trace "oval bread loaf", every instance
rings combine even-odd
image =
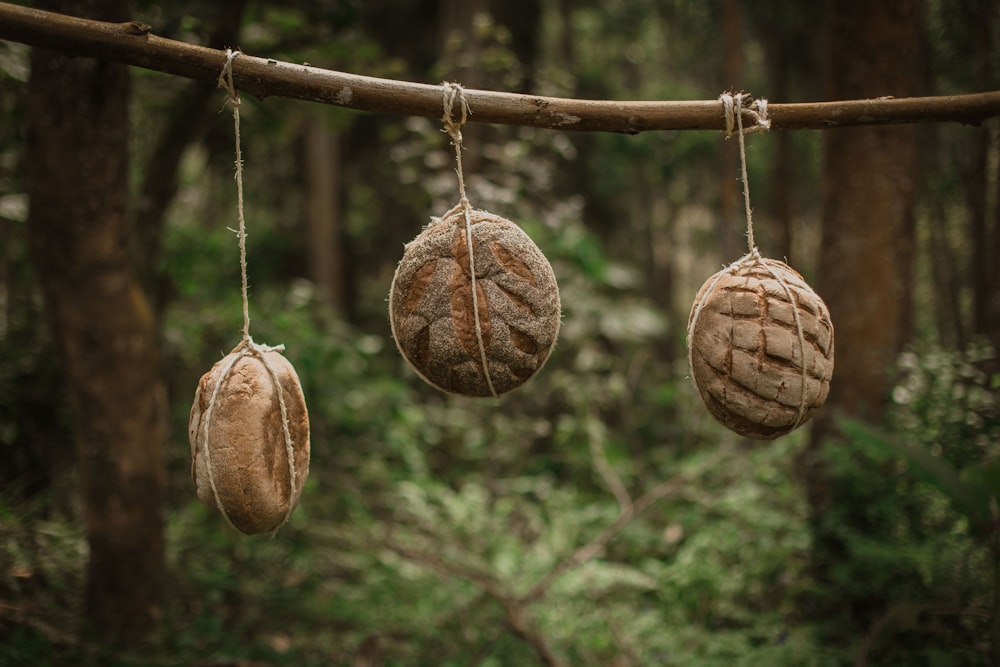
[[[190,415],[189,430],[192,458],[192,474],[199,500],[219,510],[234,528],[246,534],[273,533],[285,523],[298,502],[309,470],[310,450],[308,414],[299,379],[291,363],[278,351],[260,346],[255,350],[248,350],[242,345],[218,362],[200,380]],[[283,424],[282,402],[287,422],[287,432]]]

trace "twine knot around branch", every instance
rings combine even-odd
[[[441,119],[444,126],[444,131],[450,135],[455,143],[460,144],[462,140],[460,129],[466,122],[471,112],[464,93],[464,89],[460,84],[453,82],[442,82],[443,96],[442,102],[443,114]],[[460,113],[457,122],[453,115],[456,102],[458,103]]]
[[[463,147],[462,126],[466,123],[471,111],[464,93],[464,89],[460,84],[452,82],[442,82],[442,103],[443,113],[441,120],[444,126],[442,130],[448,134],[455,149],[456,171],[458,180],[460,199],[458,204],[452,211],[459,209],[468,210],[470,207],[466,192],[461,154]],[[460,112],[457,120],[453,114],[456,103]],[[451,211],[443,217],[447,218]]]
[[[768,117],[767,106],[767,100],[763,98],[754,99],[749,94],[724,92],[718,98],[722,102],[726,125],[725,130],[726,137],[730,137],[736,132],[747,134],[768,131],[771,127],[771,122]],[[754,122],[748,126],[743,125],[743,117],[748,118]]]
[[[217,80],[217,86],[226,90],[228,94],[229,102],[235,106],[240,104],[239,96],[234,84],[232,69],[233,62],[242,52],[228,48],[226,50],[226,61],[220,74]]]
[[[740,154],[741,177],[742,181],[747,225],[747,237],[749,256],[757,256],[757,249],[755,244],[746,160],[746,151],[744,139],[745,134],[756,132],[765,132],[770,129],[771,123],[767,116],[767,101],[763,97],[755,100],[745,93],[722,93],[719,98],[723,105],[726,124],[726,138],[732,136],[735,127],[739,142]],[[744,114],[753,120],[753,125],[745,127],[743,123]],[[753,100],[748,105],[743,104],[747,100]]]

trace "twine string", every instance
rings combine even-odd
[[[240,254],[242,300],[243,308],[243,326],[242,335],[244,341],[251,341],[250,328],[246,250],[246,229],[244,213],[243,178],[243,165],[241,149],[240,118],[239,114],[240,98],[233,81],[232,65],[236,57],[240,55],[240,51],[227,48],[225,65],[218,79],[218,86],[227,90],[228,101],[233,110],[235,145],[235,177],[237,188],[238,229],[234,230],[238,238]]]
[[[747,232],[748,252],[753,253],[756,248],[753,231],[752,210],[750,203],[748,177],[746,161],[744,131],[742,120],[742,94],[735,95],[736,105],[740,105],[740,113],[735,113],[738,130],[738,137],[740,152],[741,176],[743,189],[747,228]]]
[[[297,472],[294,457],[294,448],[288,418],[288,409],[284,399],[284,391],[276,372],[265,355],[270,351],[284,352],[284,345],[271,346],[255,343],[248,332],[250,326],[246,250],[246,228],[243,201],[243,163],[242,159],[239,110],[240,98],[233,81],[232,63],[240,54],[239,50],[227,49],[224,67],[217,80],[218,86],[227,91],[227,101],[233,108],[235,147],[235,178],[237,186],[238,229],[234,230],[238,236],[240,253],[242,303],[244,322],[241,341],[230,353],[231,359],[226,363],[214,388],[204,415],[203,438],[203,450],[210,487],[217,507],[228,525],[235,530],[239,530],[233,523],[220,497],[211,461],[210,430],[213,412],[221,389],[228,379],[237,363],[247,355],[252,355],[258,358],[267,372],[277,395],[289,472],[288,507],[282,520],[271,533],[272,537],[288,520],[295,506],[294,500]]]
[[[767,131],[771,124],[767,114],[767,100],[761,97],[745,107],[743,102],[750,97],[742,93],[723,93],[719,98],[723,105],[726,128],[726,138],[731,137],[735,128],[739,140],[741,171],[747,225],[748,253],[718,273],[694,309],[688,328],[689,339],[694,331],[703,307],[725,274],[737,275],[746,267],[752,265],[761,266],[781,287],[792,309],[800,351],[801,381],[800,398],[796,420],[789,430],[793,430],[803,423],[808,404],[807,396],[808,374],[805,359],[806,346],[805,335],[794,293],[786,280],[773,269],[767,262],[763,261],[754,241],[751,204],[750,200],[744,134]],[[688,345],[689,367],[693,369],[693,349]],[[754,122],[748,127],[744,127],[743,120],[744,114]]]
[[[203,424],[203,452],[205,459],[210,488],[217,507],[227,524],[233,529],[239,531],[233,523],[226,510],[224,504],[221,500],[214,477],[213,466],[211,460],[211,449],[209,437],[212,416],[219,392],[236,363],[245,355],[243,349],[247,341],[243,341],[233,350],[232,357],[223,369],[219,379],[214,388],[204,415]]]
[[[289,478],[288,501],[288,506],[284,516],[271,533],[272,537],[288,521],[296,504],[295,495],[297,472],[295,461],[295,455],[288,417],[288,409],[285,402],[283,387],[273,367],[266,357],[266,353],[272,351],[282,352],[285,346],[281,345],[273,347],[251,343],[249,346],[260,360],[264,366],[276,390],[285,446]]]
[[[480,320],[480,307],[478,295],[471,217],[471,207],[466,193],[461,154],[463,147],[461,129],[471,112],[464,94],[464,90],[460,84],[451,82],[443,82],[443,117],[444,131],[450,135],[455,151],[456,167],[460,197],[459,204],[445,215],[445,220],[460,209],[464,217],[467,247],[469,258],[470,282],[475,334],[480,355],[480,361],[490,393],[494,398],[498,396],[493,383],[489,369],[485,343]],[[460,118],[456,121],[453,117],[453,110],[457,102],[460,112]]]
[[[744,100],[750,97],[742,93],[723,93],[719,98],[723,105],[726,127],[725,132],[727,138],[731,136],[735,127],[738,138],[740,151],[741,177],[742,181],[747,225],[747,233],[748,251],[750,255],[757,256],[758,252],[755,243],[749,189],[744,134],[767,131],[770,127],[770,121],[767,116],[767,100],[762,98],[755,100],[748,106],[744,106]],[[753,120],[752,126],[744,127],[743,118],[745,114]]]
[[[761,266],[777,281],[782,288],[790,304],[796,328],[799,343],[801,374],[801,390],[797,416],[795,421],[789,430],[795,430],[804,420],[808,403],[807,399],[808,371],[806,364],[806,345],[804,329],[801,321],[798,304],[793,292],[787,282],[765,262],[761,262]]]
[[[460,197],[459,205],[463,208],[470,208],[466,193],[461,155],[463,144],[461,128],[466,122],[471,112],[464,94],[464,89],[460,84],[451,82],[442,83],[443,91],[443,112],[442,121],[444,125],[444,131],[450,135],[455,150],[456,166]],[[457,121],[453,117],[453,111],[457,101],[461,115]]]

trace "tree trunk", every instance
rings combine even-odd
[[[994,210],[989,210],[990,189],[1000,187],[1000,177],[990,171],[990,155],[996,136],[996,127],[987,125],[970,132],[968,149],[971,160],[970,170],[964,175],[969,209],[969,234],[972,250],[971,260],[973,321],[972,326],[974,334],[988,339],[995,349],[1000,351],[1000,291],[996,287],[996,267],[1000,259],[1000,199],[996,199]],[[994,46],[993,32],[996,27],[997,8],[995,3],[988,0],[978,0],[966,6],[968,26],[971,36],[973,59],[972,68],[975,85],[988,89],[996,85],[993,66]],[[987,370],[993,372],[1000,368],[1000,361],[993,359]]]
[[[346,305],[346,293],[344,281],[344,265],[340,226],[340,187],[341,183],[339,137],[329,132],[323,113],[313,112],[306,117],[302,131],[305,167],[305,216],[308,234],[309,270],[310,277],[324,298],[343,314]]]
[[[837,568],[849,567],[843,531],[873,534],[890,528],[878,525],[857,501],[850,477],[837,477],[825,467],[822,447],[833,431],[834,414],[873,420],[881,418],[889,388],[889,373],[904,342],[910,316],[914,208],[918,177],[918,137],[916,127],[833,129],[824,136],[822,237],[818,291],[829,307],[836,337],[836,368],[826,406],[813,426],[812,438],[803,460],[813,533],[812,570],[819,583],[830,592],[829,598],[813,609],[827,621],[843,616],[864,629],[885,604],[884,591],[872,590],[861,596],[846,592],[833,583]],[[867,3],[833,0],[829,6],[828,98],[915,95],[920,71],[920,15],[915,3],[904,0],[877,0]]]
[[[543,9],[541,0],[520,0],[516,3],[503,0],[492,0],[492,11],[498,23],[507,27],[511,37],[510,47],[523,69],[524,77],[513,92],[529,93],[533,90],[536,71],[535,64],[539,56],[541,26],[543,22]]]
[[[823,224],[819,292],[829,306],[836,333],[837,350],[836,371],[828,403],[832,410],[875,420],[881,415],[887,388],[888,372],[901,348],[908,325],[913,246],[913,216],[917,190],[918,138],[916,127],[873,127],[834,130],[825,135],[823,171]],[[915,3],[904,0],[884,0],[860,5],[849,0],[833,0],[831,14],[828,96],[833,97],[914,96],[919,76],[920,15]]]
[[[74,444],[90,555],[82,613],[85,632],[99,641],[119,646],[137,646],[159,618],[165,573],[161,501],[164,487],[165,393],[159,375],[160,352],[157,346],[153,313],[130,259],[128,205],[128,70],[122,65],[34,50],[31,59],[31,79],[28,90],[27,185],[30,201],[29,228],[32,256],[44,295],[48,319],[62,362],[74,419]],[[119,22],[128,17],[127,1],[74,1],[40,2],[48,9]]]
[[[766,244],[765,254],[788,261],[793,266],[802,266],[801,258],[793,256],[793,191],[796,180],[792,136],[790,132],[777,132],[770,140],[774,142],[774,152],[770,172],[770,219],[763,240]],[[785,27],[771,31],[765,39],[765,56],[769,78],[768,94],[775,100],[787,100],[789,96],[789,71],[795,59],[794,53],[797,46],[791,38],[796,36]]]

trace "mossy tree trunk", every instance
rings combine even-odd
[[[61,360],[74,419],[74,444],[89,551],[82,615],[85,634],[105,644],[136,647],[154,626],[160,613],[165,573],[161,507],[165,480],[163,458],[166,437],[165,394],[159,371],[160,359],[153,312],[132,262],[128,204],[129,74],[125,66],[84,58],[71,58],[37,49],[32,53],[28,103],[27,187],[30,199],[29,231],[33,262],[43,289],[48,319]],[[129,18],[126,0],[56,0],[35,3],[43,8],[111,22]]]

